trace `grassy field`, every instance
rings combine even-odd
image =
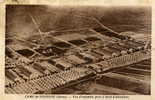
[[[6,15],[7,13],[6,22],[6,37],[11,36],[28,37],[32,34],[38,34],[37,31],[36,27],[33,22],[30,16],[31,14],[36,21],[41,31],[46,32],[53,30],[59,30],[72,29],[88,27],[94,27],[98,25],[94,20],[90,19],[94,17],[98,19],[101,23],[118,32],[131,31],[138,33],[142,33],[149,34],[151,33],[151,8],[149,7],[133,7],[135,6],[129,7],[122,7],[124,6],[118,7],[111,7],[91,6],[79,6],[75,7],[69,6],[62,7],[56,6],[45,6],[41,5],[43,6],[7,6],[6,9]],[[85,16],[83,17],[77,17],[79,16]]]

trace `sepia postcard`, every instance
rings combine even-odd
[[[153,1],[149,0],[72,0],[1,0],[0,3],[0,56],[1,60],[0,65],[0,69],[1,73],[0,78],[0,94],[0,100],[33,100],[37,99],[42,100],[46,99],[55,100],[91,100],[155,100],[154,91],[155,93],[154,79],[155,69],[153,68],[154,64],[154,27],[153,29],[154,13]]]

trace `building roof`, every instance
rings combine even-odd
[[[82,59],[81,59],[75,55],[69,55],[67,58],[70,60],[79,64],[85,63],[86,61]]]

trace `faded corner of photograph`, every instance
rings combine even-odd
[[[63,6],[41,5],[6,5],[6,13],[5,56],[5,94],[60,94],[67,95],[71,94],[98,95],[150,95],[151,91],[151,18],[151,6]]]

